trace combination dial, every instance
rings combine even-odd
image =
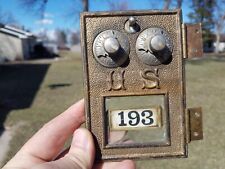
[[[136,52],[141,61],[148,65],[156,66],[157,65],[164,64],[171,60],[173,47],[172,42],[169,36],[169,35],[164,29],[160,28],[153,27],[145,30],[138,36],[136,43]]]
[[[113,68],[121,66],[124,62],[125,63],[128,58],[130,49],[129,44],[128,38],[122,33],[118,31],[114,30],[106,30],[97,35],[97,36],[94,41],[93,46],[93,51],[95,59],[102,65],[106,67]]]

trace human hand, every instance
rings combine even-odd
[[[20,150],[3,168],[4,169],[66,169],[110,169],[116,168],[117,169],[134,169],[135,165],[133,161],[127,160],[120,162],[107,162],[99,164],[94,164],[95,154],[95,148],[92,136],[90,132],[86,129],[78,129],[85,120],[84,109],[84,102],[85,101],[81,100],[69,108],[64,112],[43,126]],[[65,143],[68,138],[73,132],[73,137],[71,145],[67,152],[60,153]]]

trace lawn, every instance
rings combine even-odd
[[[77,100],[83,97],[82,76],[82,69],[81,60],[78,55],[72,55],[67,53],[63,53],[64,57],[60,60],[46,63],[42,62],[35,62],[31,64],[26,64],[6,66],[0,67],[0,109],[5,115],[1,115],[0,124],[4,124],[8,128],[13,128],[13,126],[18,126],[15,130],[13,138],[10,144],[10,150],[7,155],[5,161],[11,158],[30,136],[34,133],[46,122],[55,116],[60,113]],[[222,169],[225,165],[225,127],[224,123],[225,117],[224,105],[225,97],[225,60],[217,58],[212,57],[199,60],[194,60],[186,62],[187,92],[187,103],[188,107],[203,106],[204,136],[204,140],[190,143],[189,148],[189,158],[185,159],[148,160],[142,161],[138,161],[137,165],[139,169],[153,168],[158,169],[162,168],[169,169]]]

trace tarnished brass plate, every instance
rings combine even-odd
[[[183,42],[181,10],[161,11],[131,11],[109,12],[83,13],[81,16],[81,36],[82,56],[84,68],[84,84],[85,98],[86,126],[92,133],[95,139],[96,149],[96,160],[103,160],[139,159],[148,158],[181,157],[187,157],[185,114],[185,85],[183,51]],[[161,28],[167,32],[173,47],[171,58],[168,62],[153,66],[145,63],[139,58],[135,48],[138,37],[143,31],[153,27]],[[97,36],[107,30],[117,30],[127,37],[130,48],[127,60],[121,65],[117,67],[105,67],[96,60],[93,50],[93,44]],[[156,124],[146,127],[140,123],[143,119],[137,124],[138,130],[129,130],[135,128],[130,125],[124,130],[112,131],[118,128],[118,124],[112,125],[109,121],[111,117],[115,121],[118,117],[112,117],[111,114],[118,115],[120,109],[125,111],[124,115],[128,116],[130,110],[136,110],[140,116],[144,108],[157,112],[151,108],[155,105],[162,107],[162,113],[161,127],[154,127]],[[147,105],[144,105],[143,101],[137,100],[135,104],[130,103],[126,106],[121,103],[121,107],[116,105],[111,107],[111,98],[117,99],[128,96],[134,98],[138,96],[149,96],[146,100]],[[118,132],[133,138],[132,142],[126,143],[117,140],[116,144],[111,143],[110,136],[114,132]],[[130,33],[125,28],[125,23],[133,16],[139,27],[135,32]],[[165,103],[153,103],[150,96],[158,96],[163,96]],[[154,120],[161,115],[155,115]],[[110,113],[110,110],[117,110]],[[159,123],[160,119],[155,121]]]
[[[157,127],[161,127],[161,108],[159,107],[154,107],[156,108],[137,109],[119,110],[115,110],[109,111],[110,115],[110,122],[111,130],[131,130],[148,129]]]

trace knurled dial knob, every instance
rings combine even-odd
[[[118,31],[114,30],[106,30],[97,35],[97,36],[94,41],[93,46],[93,50],[94,56],[97,61],[97,62],[106,67],[113,68],[121,66],[124,62],[125,63],[128,58],[130,49],[129,44],[128,38],[122,33]]]
[[[149,46],[150,44],[150,49],[155,52],[159,52],[164,50],[166,47],[166,40],[164,36],[160,35],[155,35],[150,41]]]
[[[156,66],[157,65],[169,63],[167,62],[170,61],[172,56],[172,52],[173,48],[172,41],[169,36],[169,35],[164,29],[155,27],[153,27],[151,28],[145,29],[138,37],[136,43],[136,52],[141,61],[148,65]]]
[[[120,45],[118,41],[115,37],[110,37],[105,40],[104,41],[104,48],[107,53],[111,56],[112,56],[118,52],[120,48]]]

